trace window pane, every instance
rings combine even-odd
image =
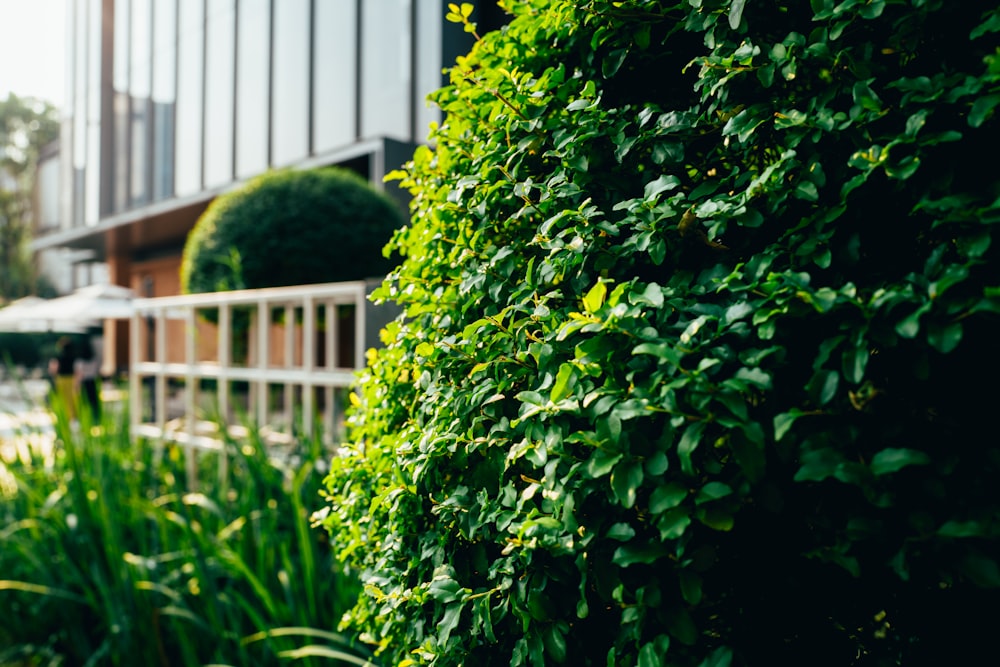
[[[177,9],[176,0],[157,0],[154,4],[154,22],[156,29],[154,33],[152,97],[153,101],[153,153],[152,158],[153,180],[152,200],[159,200],[173,195],[174,161],[174,124],[176,97],[176,71]]]
[[[88,79],[87,84],[88,108],[87,115],[88,136],[86,144],[87,156],[86,160],[85,217],[86,225],[96,225],[99,221],[100,211],[100,192],[101,188],[100,155],[101,87],[101,43],[99,37],[102,24],[102,10],[101,3],[95,0],[91,0],[88,19],[89,23],[88,34],[89,40],[87,61]]]
[[[320,152],[349,144],[356,139],[356,118],[357,12],[355,3],[317,2],[315,8],[314,109],[314,151]]]
[[[268,118],[270,31],[270,0],[243,0],[239,7],[237,80],[236,155],[236,172],[238,177],[245,177],[264,171],[267,167],[268,135]]]
[[[444,14],[441,0],[422,0],[417,4],[418,18],[418,26],[414,33],[417,44],[417,62],[413,70],[417,73],[415,106],[416,126],[416,136],[412,139],[417,142],[426,140],[431,122],[440,122],[440,110],[426,100],[428,94],[440,88],[444,82],[442,71],[442,18]]]
[[[309,38],[309,10],[310,4],[308,0],[283,0],[274,3],[274,51],[272,141],[272,163],[277,166],[286,165],[308,155]]]
[[[147,181],[148,171],[150,167],[148,149],[151,84],[152,50],[151,21],[151,0],[131,0],[130,70],[129,74],[131,106],[131,162],[129,166],[131,178],[130,203],[134,206],[148,202]]]
[[[205,188],[231,183],[233,177],[233,109],[235,50],[235,9],[234,0],[207,0],[207,27],[208,33],[206,59],[205,136]]]
[[[364,138],[387,136],[407,141],[410,137],[409,118],[410,72],[411,68],[410,47],[410,32],[411,0],[365,0],[362,4],[363,9],[362,26],[362,67],[361,80],[362,94],[361,133]]]
[[[202,111],[202,76],[204,57],[204,6],[202,0],[180,0],[179,11],[178,70],[176,139],[176,166],[175,187],[177,195],[187,195],[201,190]]]

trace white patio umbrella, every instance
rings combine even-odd
[[[70,331],[84,329],[90,326],[98,326],[103,319],[126,319],[131,317],[134,311],[133,301],[135,293],[130,289],[115,285],[101,284],[83,287],[68,295],[45,301],[33,308],[27,316],[32,321],[43,321],[47,330],[56,331]]]
[[[0,331],[7,332],[42,332],[51,330],[52,323],[38,317],[39,309],[50,301],[36,296],[27,296],[12,302],[8,305],[0,309]],[[86,328],[86,324],[64,322],[61,331],[70,332],[83,332]]]
[[[0,310],[0,331],[21,331],[22,322],[27,318],[32,310],[45,301],[44,299],[34,296],[27,296],[12,302]]]

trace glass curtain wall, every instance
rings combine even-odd
[[[427,127],[439,114],[425,103],[425,95],[441,85],[443,0],[70,0],[67,25],[67,102],[63,118],[66,151],[64,219],[76,226],[97,224],[102,217],[173,197],[187,197],[321,154],[348,148],[359,141],[384,137],[413,142],[426,140]],[[101,156],[102,142],[110,154]]]

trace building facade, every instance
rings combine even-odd
[[[33,242],[35,252],[70,251],[104,267],[109,281],[134,288],[140,296],[164,296],[178,293],[180,256],[188,233],[209,202],[217,195],[270,168],[336,165],[350,168],[381,187],[383,176],[406,161],[438,115],[424,97],[445,82],[443,70],[471,46],[471,38],[460,26],[445,21],[446,3],[441,0],[67,0],[66,102],[62,110],[58,219],[45,225]],[[503,13],[490,1],[473,16],[484,30],[501,25]],[[405,197],[391,184],[385,187],[404,205]]]

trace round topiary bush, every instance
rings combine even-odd
[[[367,587],[347,622],[366,633],[390,665],[811,666],[968,664],[991,655],[1000,599],[1000,439],[992,422],[1000,360],[1000,185],[989,146],[1000,146],[1000,10],[977,3],[930,0],[819,0],[779,3],[754,0],[507,0],[514,17],[504,30],[485,35],[451,72],[452,84],[435,94],[445,119],[399,177],[413,194],[412,223],[396,240],[404,259],[379,292],[405,308],[361,378],[349,445],[331,464],[327,524],[339,552],[361,572]],[[453,20],[466,21],[472,6],[450,6]]]
[[[284,170],[269,172],[255,178],[242,187],[215,199],[202,215],[189,235],[183,254],[180,285],[185,293],[194,293],[355,280],[384,275],[391,265],[382,250],[394,231],[402,225],[403,215],[394,202],[353,172],[338,167],[308,170]]]

